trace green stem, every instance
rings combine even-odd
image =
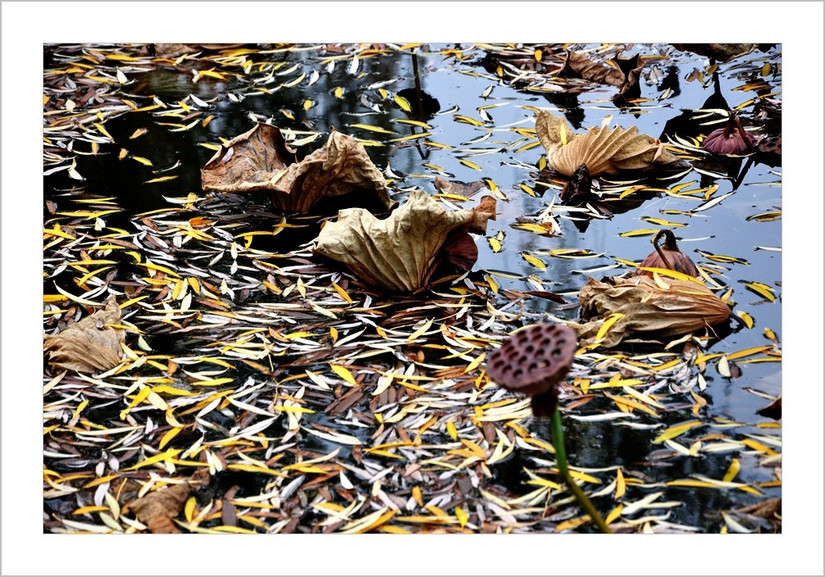
[[[570,475],[567,464],[566,454],[560,412],[556,407],[551,418],[551,428],[556,457],[557,466],[562,477],[583,510],[589,515],[591,519],[603,533],[612,533],[612,531],[586,495],[574,481]]]

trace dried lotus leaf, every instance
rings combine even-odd
[[[293,151],[289,149],[279,128],[266,124],[258,124],[255,128],[227,142],[207,163],[201,171],[203,189],[222,192],[270,191],[274,207],[287,212],[306,212],[324,199],[355,193],[362,194],[386,211],[391,204],[383,175],[370,159],[364,147],[353,138],[333,130],[326,144],[299,162],[292,162]]]
[[[208,485],[211,478],[208,468],[197,469],[191,478],[181,483],[166,488],[151,492],[127,505],[124,510],[132,510],[140,521],[146,525],[152,533],[160,534],[181,533],[173,521],[181,512],[190,494]]]
[[[309,155],[297,165],[293,165],[277,180],[273,200],[277,207],[287,210],[306,211],[324,198],[341,196],[355,192],[362,192],[369,195],[385,210],[392,205],[386,186],[386,182],[382,174],[370,159],[364,147],[352,137],[333,131],[324,147]]]
[[[623,85],[626,79],[626,73],[618,67],[609,66],[609,65],[592,60],[586,53],[567,50],[564,58],[564,62],[562,68],[556,75],[561,77],[570,76],[611,85],[619,87]]]
[[[609,329],[599,344],[607,348],[618,345],[622,341],[634,337],[658,339],[683,335],[727,322],[730,317],[730,307],[701,283],[668,278],[660,284],[648,276],[633,276],[629,278],[613,277],[600,281],[591,277],[579,293],[582,323],[570,323],[571,328],[575,330],[583,345],[591,344],[605,321],[614,314],[618,313],[622,315]]]
[[[47,335],[44,340],[44,352],[48,353],[48,361],[53,367],[85,373],[95,373],[108,370],[120,364],[123,353],[121,346],[125,341],[125,332],[121,329],[109,326],[119,324],[121,317],[121,311],[114,298],[111,296],[105,307],[54,335]]]
[[[283,172],[290,163],[290,157],[295,157],[287,146],[280,129],[271,125],[259,123],[252,129],[226,142],[205,165],[201,171],[202,189],[220,192],[247,192],[272,189],[273,183]]]
[[[545,111],[536,112],[536,128],[537,136],[547,152],[548,163],[555,171],[564,176],[571,177],[581,164],[586,164],[592,178],[602,174],[616,174],[626,171],[638,171],[643,172],[684,166],[684,161],[667,151],[659,140],[644,134],[639,134],[636,126],[628,128],[602,126],[591,128],[584,134],[574,134],[571,127],[563,120]]]
[[[438,176],[434,180],[434,187],[441,193],[459,195],[469,197],[487,186],[483,180],[479,180],[467,183],[458,181],[448,181]]]
[[[314,249],[316,253],[345,264],[360,278],[371,285],[393,292],[411,292],[424,287],[440,261],[439,254],[450,235],[462,232],[485,233],[488,219],[495,218],[495,199],[484,196],[480,207],[472,210],[448,210],[421,190],[414,190],[405,204],[395,210],[385,219],[379,219],[360,207],[340,210],[337,221],[327,223],[317,238]]]

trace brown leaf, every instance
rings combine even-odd
[[[782,397],[780,394],[776,399],[766,406],[756,411],[757,414],[776,420],[781,419],[782,413]]]
[[[448,181],[440,177],[436,177],[434,181],[434,187],[440,192],[446,194],[452,194],[464,196],[470,196],[474,194],[487,186],[483,180],[479,180],[467,183],[456,181]]]
[[[694,53],[711,58],[723,63],[731,60],[759,49],[767,49],[768,46],[750,43],[708,43],[704,44],[700,43],[692,44],[673,44],[678,50],[694,52]]]
[[[557,75],[562,77],[567,76],[573,76],[592,81],[617,86],[621,86],[625,81],[626,75],[621,69],[597,62],[591,59],[587,54],[568,50],[561,70]]]
[[[634,276],[629,278],[613,277],[600,281],[591,277],[578,295],[582,305],[581,317],[583,322],[569,325],[577,332],[582,345],[592,344],[605,321],[615,313],[623,314],[608,330],[600,344],[607,348],[615,346],[626,339],[635,337],[657,339],[682,335],[726,322],[730,317],[730,307],[721,299],[700,283],[667,278],[662,280],[665,288],[647,276]]]
[[[259,124],[251,130],[225,143],[207,163],[201,171],[202,189],[226,192],[270,191],[274,207],[289,212],[306,212],[325,198],[342,196],[351,193],[364,193],[387,210],[391,204],[383,175],[372,162],[363,146],[351,137],[333,130],[325,146],[313,152],[297,163],[292,161],[293,152],[287,145],[279,128],[266,124]]]
[[[641,88],[639,83],[645,62],[639,55],[635,55],[628,59],[616,59],[613,61],[625,76],[623,83],[620,85],[619,92],[613,96],[612,100],[618,107],[628,106],[630,101],[641,97]]]
[[[478,248],[472,235],[460,229],[449,234],[437,256],[430,278],[437,279],[449,276],[463,274],[471,270],[478,259]]]
[[[482,234],[486,232],[487,221],[495,216],[495,198],[485,196],[477,209],[449,211],[421,190],[414,190],[406,203],[392,212],[386,219],[380,220],[364,209],[356,208],[340,210],[337,221],[327,223],[316,240],[314,252],[345,264],[359,277],[370,284],[393,292],[411,292],[424,287],[438,264],[438,255],[451,233],[468,232]]]
[[[762,518],[771,521],[776,521],[778,517],[776,516],[781,516],[782,506],[782,502],[781,498],[772,498],[750,505],[732,510],[738,513],[743,513]]]
[[[123,510],[131,509],[140,521],[146,525],[152,533],[180,533],[173,520],[178,516],[190,494],[199,489],[208,485],[210,478],[209,470],[205,467],[196,471],[189,480],[148,494],[128,504]]]
[[[549,164],[555,171],[570,178],[581,165],[585,163],[592,178],[602,174],[617,174],[623,171],[651,171],[684,166],[684,162],[663,148],[660,140],[644,134],[639,134],[636,126],[625,129],[620,127],[610,128],[603,126],[591,128],[585,133],[577,135],[564,119],[553,115],[546,111],[538,111],[536,115],[536,132],[539,140],[546,150]]]
[[[87,373],[95,373],[111,369],[119,364],[123,353],[121,345],[125,340],[125,332],[121,329],[110,326],[118,324],[121,318],[121,311],[114,297],[110,297],[105,307],[72,325],[55,335],[47,335],[44,340],[44,352],[48,353],[48,361],[53,367]]]
[[[151,45],[155,53],[158,57],[172,59],[176,58],[185,54],[193,54],[207,50],[217,51],[240,47],[243,44],[191,44],[169,43],[156,43]]]
[[[205,165],[201,171],[202,189],[223,192],[246,192],[260,190],[271,190],[271,182],[284,172],[295,152],[288,148],[279,128],[266,124],[259,124],[250,130],[226,142]]]
[[[582,163],[564,186],[560,194],[560,200],[566,204],[584,204],[593,197],[592,190],[592,179],[586,164]]]

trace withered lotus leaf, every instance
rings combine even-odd
[[[559,76],[575,76],[583,79],[615,86],[620,86],[625,82],[626,74],[618,67],[613,67],[607,64],[594,61],[586,53],[567,50],[564,56],[564,61],[561,70],[556,74]]]
[[[220,192],[236,192],[269,191],[275,208],[288,212],[306,212],[323,199],[357,192],[369,195],[387,210],[391,205],[385,179],[380,171],[372,162],[363,146],[351,137],[333,130],[325,146],[311,153],[299,162],[294,162],[294,152],[288,146],[279,128],[260,122],[252,129],[225,143],[206,164],[201,171],[202,189]]]
[[[448,181],[438,176],[434,179],[434,186],[440,193],[447,194],[451,194],[465,196],[469,197],[487,186],[483,180],[479,180],[467,183],[456,181]]]
[[[127,504],[123,511],[132,510],[140,521],[146,525],[152,533],[180,533],[173,520],[179,515],[186,501],[191,493],[208,485],[211,479],[208,468],[200,468],[189,479],[181,483],[166,488],[151,492],[136,500]]]
[[[555,74],[562,77],[569,76],[575,76],[583,79],[615,86],[620,89],[613,97],[613,102],[619,106],[627,106],[629,101],[639,97],[641,92],[639,81],[646,60],[638,54],[625,59],[615,58],[605,63],[596,62],[586,53],[567,50],[561,70]]]
[[[461,229],[457,229],[449,234],[438,253],[432,270],[431,278],[436,279],[452,275],[460,275],[471,270],[478,259],[478,248],[471,234]]]
[[[592,196],[592,179],[586,164],[582,163],[577,169],[564,186],[559,196],[561,201],[567,204],[585,204]]]
[[[601,328],[608,319],[615,319],[613,323],[599,341],[598,345],[608,348],[618,345],[621,341],[634,338],[645,339],[659,339],[687,334],[727,322],[730,317],[730,306],[699,282],[665,278],[657,279],[639,275],[626,278],[618,277],[606,278],[601,281],[591,277],[579,293],[582,322],[568,325],[577,333],[581,345],[595,344]]]
[[[692,43],[688,44],[673,44],[674,47],[682,51],[688,51],[717,60],[724,63],[740,56],[748,54],[758,49],[767,49],[769,45],[763,45],[751,43]]]
[[[373,286],[392,292],[412,292],[426,286],[438,264],[446,259],[440,254],[448,238],[461,239],[460,233],[485,234],[488,219],[495,219],[495,198],[487,196],[483,197],[478,207],[471,210],[449,210],[433,199],[423,190],[412,191],[407,202],[395,210],[386,219],[378,219],[363,208],[350,208],[339,211],[337,221],[326,223],[315,242],[314,252],[347,265],[359,278]],[[463,254],[454,259],[460,263],[470,256],[462,249]],[[460,249],[466,243],[466,238],[456,243]]]
[[[661,141],[645,134],[639,134],[636,126],[628,128],[600,126],[591,128],[585,133],[576,134],[570,125],[562,118],[553,115],[546,111],[537,111],[536,116],[536,135],[547,153],[548,162],[555,171],[564,176],[571,177],[582,164],[586,164],[591,178],[604,174],[613,175],[626,171],[647,172],[685,167],[685,162],[668,151]]]
[[[120,323],[121,311],[114,297],[110,297],[105,307],[54,335],[47,335],[44,339],[44,352],[49,354],[47,359],[50,365],[58,369],[75,370],[82,373],[95,373],[108,370],[118,365],[123,355],[121,343],[125,342],[125,330],[111,326]]]

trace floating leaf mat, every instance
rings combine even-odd
[[[112,330],[105,352],[73,340],[73,361],[54,362],[44,350],[43,401],[43,529],[49,533],[583,533],[594,530],[558,477],[547,424],[531,416],[529,402],[495,385],[484,370],[487,358],[514,330],[567,312],[590,275],[633,273],[638,263],[588,246],[557,245],[554,240],[606,213],[597,206],[566,207],[552,201],[564,182],[548,179],[530,105],[520,110],[524,121],[493,132],[497,101],[476,111],[454,110],[443,100],[438,116],[421,119],[396,85],[360,75],[379,59],[406,57],[419,47],[390,45],[50,45],[44,75],[44,171],[47,187],[43,233],[44,335],[49,344],[85,329]],[[668,337],[652,352],[602,347],[580,348],[558,399],[572,449],[570,472],[616,532],[778,531],[781,527],[781,422],[756,415],[746,424],[712,412],[711,378],[735,378],[748,364],[782,363],[778,336],[735,303],[732,314],[746,329],[765,333],[762,346],[708,349],[715,336],[702,330]],[[417,202],[410,185],[417,184],[449,219],[472,211],[462,204],[481,189],[505,207],[511,199],[528,196],[541,210],[497,223],[501,228],[467,227],[476,246],[496,257],[516,253],[536,274],[524,275],[477,265],[459,276],[415,280],[393,294],[312,251],[322,220],[327,232],[348,218],[325,215],[283,216],[282,206],[246,193],[197,190],[200,164],[163,157],[141,143],[158,130],[165,142],[194,133],[203,158],[227,164],[240,152],[227,129],[216,129],[216,106],[238,107],[279,92],[294,95],[295,106],[273,111],[274,120],[250,107],[244,110],[254,126],[279,125],[283,144],[309,160],[326,142],[353,139],[371,159],[397,146],[435,152],[417,168],[438,186],[380,160],[365,184],[401,205]],[[503,86],[526,91],[583,91],[599,81],[555,75],[575,47],[481,44],[442,49],[438,59],[478,75],[486,99]],[[712,215],[730,193],[716,185],[667,182],[655,184],[618,178],[602,181],[599,197],[615,211],[638,209],[651,195],[693,204],[695,210],[662,214],[613,240],[628,247],[674,220]],[[727,283],[731,268],[749,266],[740,256],[704,253],[698,264],[706,290],[726,299],[777,306],[782,291],[767,278]],[[301,111],[317,110],[320,98],[349,99],[367,115],[394,111],[392,123],[354,116],[349,127],[302,124]],[[615,435],[633,443],[635,460],[582,464],[584,447]],[[184,68],[193,92],[180,100],[146,90],[141,75],[152,70],[176,74]],[[118,181],[123,197],[89,194],[96,176],[91,163],[102,157],[132,177]],[[664,150],[657,144],[645,153],[650,161],[705,158],[698,141],[686,138]],[[532,169],[516,191],[499,187],[487,156],[510,169]],[[697,494],[710,495],[719,505],[715,519],[681,516]],[[435,151],[443,151],[473,175],[468,185],[436,163]],[[562,261],[589,273],[573,275],[560,287],[546,276]],[[333,71],[365,85],[355,96],[341,84],[323,84]],[[465,144],[444,145],[438,122],[464,132]],[[158,205],[138,213],[127,200],[148,190]],[[614,44],[587,49],[591,60],[619,54]],[[751,382],[731,381],[754,390],[759,408],[774,401]],[[131,114],[143,127],[125,130],[119,120]],[[754,212],[775,216],[782,215],[778,206],[759,206]],[[255,166],[249,178],[270,177]],[[317,83],[323,91],[301,92]]]

